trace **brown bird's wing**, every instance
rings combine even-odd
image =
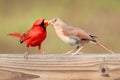
[[[75,27],[70,26],[68,27],[64,27],[63,30],[64,35],[69,36],[75,36],[81,39],[85,39],[90,40],[93,38],[89,35],[91,34],[89,34],[83,30]]]

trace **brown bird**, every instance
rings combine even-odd
[[[54,25],[53,26],[54,28],[58,37],[63,41],[66,43],[67,43],[73,46],[76,46],[75,54],[74,52],[72,55],[78,54],[83,47],[84,47],[85,43],[92,42],[106,50],[111,53],[115,53],[114,52],[105,46],[100,42],[96,40],[97,37],[91,34],[90,34],[79,28],[75,27],[72,26],[67,24],[60,19],[59,18],[55,18],[51,20],[47,23]],[[68,54],[72,53],[74,50],[72,50],[68,52]]]

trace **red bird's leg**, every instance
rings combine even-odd
[[[28,48],[30,47],[27,47],[25,53],[24,54],[24,58],[27,59],[28,59]]]
[[[77,51],[70,55],[75,55],[79,54],[80,50],[85,46],[81,45],[83,46],[77,46]]]
[[[38,45],[38,49],[40,52],[41,46],[41,45]]]
[[[28,51],[25,51],[24,56],[25,59],[28,59]]]
[[[40,52],[41,46],[41,45],[38,45],[38,49]],[[43,54],[45,54],[44,50],[42,53]]]
[[[42,54],[45,55],[46,54],[45,51],[42,51]]]

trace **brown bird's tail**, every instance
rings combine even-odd
[[[11,36],[16,37],[18,38],[21,38],[22,36],[22,34],[20,33],[11,33],[7,35]]]
[[[114,52],[110,49],[108,48],[100,42],[96,41],[96,44],[107,51],[113,54]]]

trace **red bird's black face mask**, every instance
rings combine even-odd
[[[37,26],[42,27],[46,32],[46,26],[48,26],[48,22],[43,19],[41,19],[37,20],[34,24],[34,26]]]
[[[46,27],[44,23],[44,19],[41,24],[39,26],[43,28],[44,30],[45,31],[46,31]]]
[[[39,25],[39,26],[43,26],[46,27],[44,21],[44,19]]]

